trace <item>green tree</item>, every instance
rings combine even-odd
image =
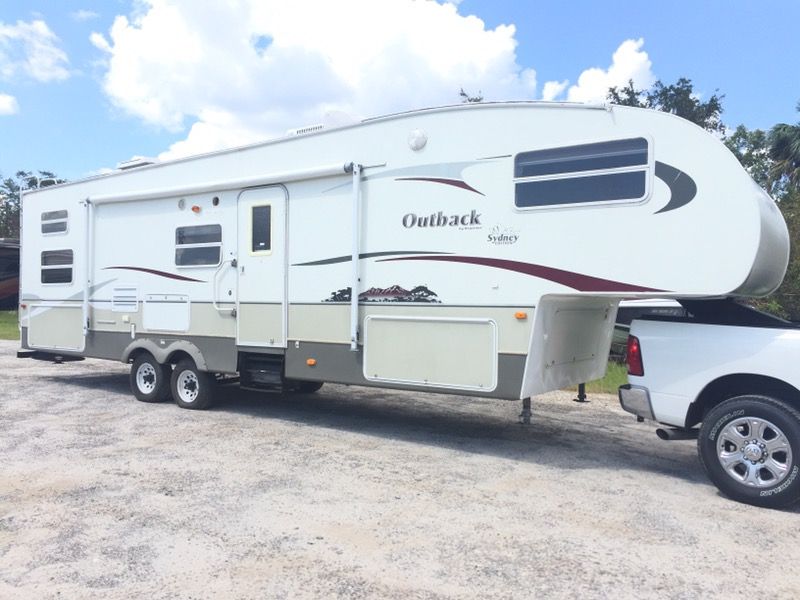
[[[674,84],[666,85],[659,80],[648,90],[637,90],[631,79],[626,86],[608,88],[607,100],[611,103],[653,109],[671,113],[686,119],[710,131],[723,132],[724,126],[721,120],[721,115],[723,111],[722,102],[724,96],[715,92],[707,101],[701,102],[694,90],[690,79],[681,77]]]
[[[769,156],[774,162],[770,172],[770,182],[785,181],[789,188],[796,191],[800,189],[800,123],[793,125],[781,123],[774,126],[769,132]],[[798,102],[796,110],[800,111],[800,102]]]
[[[608,89],[607,99],[610,103],[619,105],[643,108],[649,108],[647,96],[647,91],[643,89],[637,90],[634,86],[632,78],[625,87],[613,87]]]
[[[775,187],[770,180],[770,174],[773,164],[769,151],[768,134],[761,129],[749,130],[743,125],[739,125],[734,132],[725,138],[724,143],[731,151],[758,184],[776,197],[780,195],[778,189],[771,189]]]
[[[773,296],[760,302],[767,304],[766,308],[771,309],[775,304],[781,315],[795,321],[800,321],[800,123],[793,125],[781,123],[774,126],[767,136],[769,165],[768,178],[775,198],[786,222],[791,243],[789,264],[783,283]],[[800,112],[800,101],[796,108]]]
[[[752,301],[755,307],[793,321],[800,321],[800,242],[800,192],[796,189],[790,189],[785,192],[783,197],[778,204],[788,228],[790,241],[790,256],[786,274],[780,287],[769,297]]]
[[[31,171],[19,171],[15,173],[15,177],[0,179],[0,238],[19,238],[20,226],[20,196],[23,191],[62,183],[66,180],[57,177],[52,171],[36,171],[38,175]]]

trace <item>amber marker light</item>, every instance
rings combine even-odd
[[[193,205],[191,209],[195,214],[199,214],[201,211],[201,207],[198,205]]]
[[[524,320],[528,318],[527,312],[521,311],[519,311],[515,313],[515,318],[518,320]]]
[[[306,364],[311,367],[315,366],[317,362],[316,359],[312,358],[308,358],[306,361]]]

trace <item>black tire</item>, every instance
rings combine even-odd
[[[168,399],[170,395],[170,383],[171,369],[169,364],[159,364],[149,352],[141,352],[135,358],[131,366],[130,377],[130,385],[133,393],[137,400],[150,403],[161,402]]]
[[[191,359],[185,359],[178,362],[173,370],[171,380],[171,389],[173,398],[177,405],[182,408],[197,410],[202,410],[207,408],[211,405],[216,384],[215,377],[210,373],[199,370]]]
[[[288,382],[287,391],[294,393],[302,393],[307,394],[314,393],[321,389],[325,382],[307,381],[292,381]]]
[[[800,412],[782,401],[767,396],[745,395],[726,400],[715,407],[707,414],[701,427],[698,440],[698,451],[701,462],[710,479],[724,495],[740,502],[770,508],[786,507],[800,500]]]

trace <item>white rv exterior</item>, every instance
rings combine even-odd
[[[718,140],[693,124],[668,114],[632,108],[539,103],[505,103],[456,106],[405,113],[222,152],[136,168],[24,194],[20,322],[24,349],[125,361],[147,356],[139,382],[154,370],[168,378],[170,364],[190,365],[192,373],[235,374],[253,388],[284,382],[338,382],[519,399],[603,375],[621,298],[760,296],[779,286],[788,263],[788,230],[774,204]]]

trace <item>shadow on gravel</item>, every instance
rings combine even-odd
[[[75,386],[88,389],[105,391],[117,393],[130,393],[130,389],[129,380],[127,375],[114,373],[114,374],[73,375],[69,376],[57,375],[47,375],[39,377],[42,381],[55,383],[54,384]]]
[[[564,469],[618,469],[666,474],[693,483],[709,485],[694,452],[694,442],[663,442],[657,439],[654,432],[624,430],[627,424],[615,413],[596,414],[597,421],[589,423],[571,403],[539,405],[533,400],[533,423],[527,428],[506,414],[501,417],[485,409],[509,402],[460,396],[402,392],[374,388],[329,386],[314,394],[285,394],[250,392],[232,384],[218,387],[215,405],[208,412],[236,413],[256,418],[273,419],[391,439],[528,462]],[[42,378],[56,384],[130,395],[128,378],[124,373],[68,376],[47,376]],[[512,401],[514,416],[521,403]],[[686,444],[691,444],[691,452],[685,452]],[[651,436],[652,440],[643,439],[643,435]]]
[[[227,386],[219,390],[218,401],[211,410],[238,413],[257,418],[270,418],[414,443],[431,445],[472,453],[495,456],[567,469],[610,469],[637,470],[666,474],[694,483],[709,485],[695,455],[693,441],[689,453],[677,451],[681,442],[662,442],[649,430],[646,435],[652,436],[652,445],[618,428],[625,424],[614,414],[604,414],[602,422],[588,424],[573,417],[575,410],[571,404],[536,406],[535,398],[533,422],[529,427],[518,424],[515,419],[487,412],[486,407],[509,402],[458,396],[411,393],[361,387],[339,388],[328,386],[316,394],[264,394]],[[522,403],[510,402],[515,416]]]

